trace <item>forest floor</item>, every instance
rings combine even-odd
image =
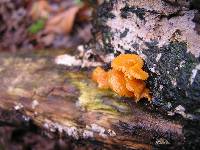
[[[52,0],[48,1],[44,0],[38,1],[15,0],[17,1],[7,0],[0,1],[0,50],[8,50],[17,51],[23,49],[23,50],[44,49],[49,49],[47,48],[56,49],[67,48],[74,47],[80,44],[88,42],[91,38],[91,25],[90,21],[91,19],[92,9],[89,5],[78,0]]]

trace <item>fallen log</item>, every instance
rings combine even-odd
[[[0,108],[9,111],[16,111],[21,114],[26,121],[32,120],[40,128],[49,132],[57,133],[58,135],[62,136],[63,134],[78,139],[97,141],[116,147],[136,149],[150,149],[164,145],[175,147],[183,146],[185,142],[185,130],[184,128],[185,122],[179,119],[165,118],[155,112],[149,110],[144,107],[134,103],[132,100],[120,97],[111,91],[98,89],[95,83],[92,82],[90,78],[90,71],[84,71],[79,68],[70,68],[57,65],[54,61],[55,56],[66,52],[37,51],[39,52],[19,53],[20,54],[0,53]],[[0,118],[1,121],[6,119]]]

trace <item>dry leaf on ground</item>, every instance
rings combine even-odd
[[[47,0],[38,0],[40,1],[35,1],[32,6],[30,12],[31,17],[34,19],[44,18],[48,18],[51,10],[51,8]]]
[[[79,12],[77,14],[77,20],[81,22],[85,21],[89,21],[91,19],[92,13],[93,10],[91,6],[85,4],[85,5],[82,6],[82,8],[80,8]]]
[[[75,18],[78,11],[79,11],[80,7],[81,6],[74,6],[65,11],[60,13],[49,19],[46,26],[46,30],[47,32],[51,32],[60,34],[65,33],[70,33],[73,27]]]

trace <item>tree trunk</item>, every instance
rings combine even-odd
[[[198,116],[200,107],[200,21],[199,23],[200,15],[198,10],[200,5],[200,1],[190,1],[182,0],[178,1],[170,0],[139,0],[135,1],[129,0],[125,1],[121,0],[113,0],[99,4],[96,10],[94,24],[95,28],[94,33],[96,41],[96,51],[100,54],[104,53],[109,54],[109,53],[117,55],[121,53],[135,53],[144,58],[146,64],[145,68],[150,74],[149,80],[147,81],[151,90],[153,97],[153,104],[160,107],[168,112],[169,111],[174,111],[175,108],[182,107],[185,111]]]

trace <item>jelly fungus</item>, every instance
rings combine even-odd
[[[138,101],[142,98],[146,98],[150,101],[151,99],[150,92],[148,88],[146,88],[146,83],[143,81],[145,80],[149,77],[148,73],[143,70],[142,68],[144,64],[144,62],[142,58],[135,54],[121,54],[112,61],[111,65],[112,69],[107,72],[103,69],[101,67],[97,67],[93,72],[92,75],[92,79],[96,82],[98,83],[98,87],[101,88],[106,89],[110,88],[111,89],[119,95],[121,96],[130,97],[134,97],[135,100]]]

